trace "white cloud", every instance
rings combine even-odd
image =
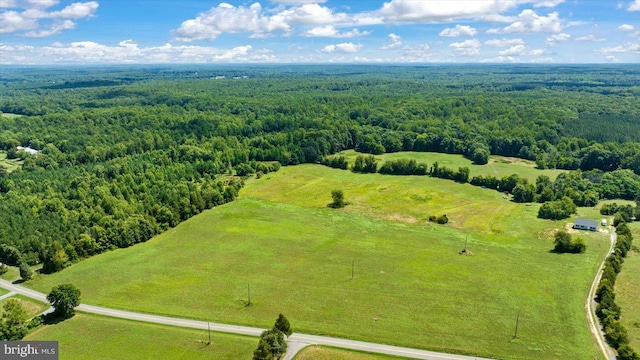
[[[184,21],[179,28],[173,31],[176,41],[188,41],[213,40],[220,36],[222,33],[253,32],[256,37],[264,36],[268,33],[276,31],[288,32],[292,29],[282,18],[277,15],[270,17],[262,15],[262,7],[259,3],[255,3],[248,7],[241,6],[235,7],[227,3],[222,3],[215,7],[210,9],[209,11],[201,13],[194,19]]]
[[[488,40],[484,42],[484,45],[495,47],[504,47],[518,45],[524,45],[524,43],[523,39],[519,38],[515,38],[511,39],[504,38],[502,39],[494,39]]]
[[[501,56],[505,56],[520,55],[525,51],[525,46],[523,45],[515,45],[517,46],[509,47],[511,48],[499,52],[500,57]]]
[[[580,41],[599,42],[605,41],[605,39],[596,37],[595,35],[591,34],[589,35],[588,35],[576,38],[576,40]]]
[[[328,0],[270,0],[273,2],[285,5],[300,5],[318,3],[324,3]]]
[[[55,43],[49,46],[39,47],[34,47],[22,45],[12,46],[0,44],[0,56],[6,64],[23,64],[27,63],[46,64],[56,63],[60,64],[69,63],[213,63],[220,62],[225,63],[248,62],[274,62],[278,59],[271,54],[270,50],[263,49],[255,50],[249,45],[239,46],[228,49],[224,49],[202,46],[191,46],[187,45],[175,46],[168,43],[162,46],[140,47],[132,39],[122,41],[116,46],[110,46],[90,41],[74,42],[67,44]]]
[[[543,49],[534,49],[529,52],[529,55],[534,56],[540,56],[546,54],[546,51]]]
[[[640,31],[636,31],[636,32],[629,34],[630,37],[640,37]]]
[[[564,27],[562,18],[560,19],[557,12],[550,13],[546,16],[539,15],[534,11],[530,9],[525,9],[518,16],[518,20],[514,22],[510,25],[502,29],[491,29],[486,32],[489,33],[520,33],[524,34],[539,33],[556,33],[561,31]]]
[[[640,11],[640,0],[635,0],[634,3],[630,4],[628,11]]]
[[[617,62],[619,61],[617,57],[612,55],[608,55],[610,56],[606,56],[605,59],[610,62]]]
[[[402,45],[401,37],[397,35],[394,33],[390,33],[388,36],[388,40],[389,44],[382,47],[381,49],[383,50],[387,50],[394,49]]]
[[[20,8],[18,2],[2,0],[1,8],[21,9],[23,11],[12,10],[8,10],[0,12],[0,34],[17,33],[15,34],[30,37],[43,37],[55,35],[67,30],[75,28],[76,24],[73,20],[84,18],[92,17],[97,10],[99,5],[97,1],[93,1],[81,3],[73,3],[58,11],[45,11],[49,8],[57,4],[58,0],[28,0],[23,2]]]
[[[517,59],[511,56],[499,56],[497,57],[488,59],[484,59],[479,62],[483,63],[500,63],[511,62],[515,62]]]
[[[481,46],[482,46],[480,42],[476,39],[471,39],[463,42],[453,43],[448,45],[454,49],[455,54],[462,56],[475,56],[479,55]]]
[[[179,28],[173,31],[174,39],[178,41],[193,41],[214,40],[224,33],[250,32],[254,38],[260,38],[270,36],[278,32],[289,34],[295,24],[314,25],[332,25],[356,22],[344,13],[335,13],[330,8],[320,5],[316,2],[300,1],[286,1],[281,4],[295,4],[300,6],[289,7],[278,12],[264,10],[260,4],[256,2],[248,7],[244,6],[234,6],[227,3],[221,3],[207,11],[199,14],[193,19],[185,20]],[[342,38],[367,35],[356,30]],[[307,36],[313,36],[313,32],[307,32]],[[321,32],[322,28],[315,31]]]
[[[616,29],[618,29],[624,31],[632,31],[636,28],[633,25],[625,24],[621,25]]]
[[[354,44],[350,42],[348,43],[342,43],[333,45],[327,45],[320,51],[328,54],[335,53],[356,53],[362,49],[363,45],[359,44]]]
[[[535,7],[554,7],[565,1],[563,0],[458,0],[454,1],[440,0],[390,0],[389,2],[385,2],[382,7],[378,12],[381,15],[389,22],[443,22],[454,21],[458,19],[466,19],[493,18],[493,21],[500,18],[502,13],[523,4],[531,4]]]
[[[571,37],[571,35],[564,33],[559,33],[561,34],[556,34],[552,35],[545,40],[545,43],[552,46],[558,44],[556,43],[561,42],[568,41]]]
[[[456,25],[455,28],[447,28],[443,30],[439,33],[439,36],[448,37],[470,36],[474,36],[477,34],[477,30],[473,27],[467,26]]]
[[[369,35],[372,31],[359,31],[356,27],[350,31],[341,33],[332,25],[326,25],[328,26],[315,27],[302,33],[301,35],[307,37],[321,37],[344,38],[349,38]]]
[[[617,46],[615,47],[604,48],[596,50],[598,52],[603,54],[620,53],[635,53],[640,54],[640,42],[636,43],[628,42],[626,44]]]

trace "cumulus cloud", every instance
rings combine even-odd
[[[523,45],[515,45],[517,46],[510,47],[510,48],[499,52],[500,57],[501,56],[506,56],[519,55],[523,54],[525,50],[525,46]]]
[[[8,8],[13,9],[0,12],[0,34],[5,34],[14,33],[21,36],[34,37],[45,37],[55,35],[67,30],[75,28],[76,24],[75,20],[92,17],[95,13],[99,5],[97,1],[84,2],[73,3],[57,11],[49,11],[48,9],[58,3],[58,0],[29,0],[21,2],[2,0],[0,8]]]
[[[535,7],[554,7],[564,2],[564,0],[460,0],[453,1],[439,0],[392,0],[384,3],[382,7],[378,12],[389,22],[442,22],[453,21],[458,19],[481,18],[493,18],[495,22],[500,18],[502,13],[523,4],[531,4]]]
[[[559,16],[557,12],[553,12],[545,16],[539,15],[534,11],[530,9],[525,9],[518,15],[518,19],[507,27],[500,29],[491,29],[486,32],[489,33],[519,33],[523,34],[540,33],[558,33],[564,28],[563,21]]]
[[[244,6],[234,6],[227,3],[222,3],[205,12],[198,14],[195,18],[184,21],[179,28],[173,31],[174,39],[178,41],[193,41],[214,40],[224,33],[231,33],[248,32],[252,33],[252,37],[266,37],[278,32],[289,34],[294,24],[315,25],[330,25],[353,22],[346,13],[334,13],[332,9],[322,6],[318,2],[296,1],[289,1],[280,3],[300,5],[287,8],[278,12],[265,11],[260,4],[256,2],[248,7]],[[363,36],[357,30],[349,35],[353,36]],[[316,29],[316,33],[321,33],[323,29]],[[308,36],[313,36],[313,32],[307,32]]]
[[[453,43],[449,45],[453,49],[455,54],[461,56],[475,56],[479,55],[481,46],[482,46],[480,42],[476,39],[472,39],[461,42]]]
[[[467,26],[456,25],[455,28],[447,28],[443,30],[439,33],[439,36],[448,37],[470,36],[474,36],[477,34],[477,30],[473,27]]]
[[[89,41],[73,42],[68,44],[56,43],[49,46],[39,47],[20,45],[0,45],[0,56],[6,64],[24,64],[26,59],[31,59],[40,64],[59,63],[209,63],[264,62],[274,62],[278,59],[268,50],[255,50],[249,45],[238,46],[228,49],[224,49],[202,46],[190,46],[186,45],[174,46],[168,43],[160,46],[140,47],[134,40],[128,39],[119,42],[117,46],[111,46]]]
[[[636,43],[628,42],[626,44],[613,47],[604,48],[596,50],[598,52],[602,54],[621,53],[629,53],[640,54],[640,42]]]
[[[524,43],[523,39],[519,38],[507,39],[509,38],[505,38],[501,39],[494,39],[488,40],[484,42],[484,45],[495,47],[503,47],[519,45],[524,45]]]
[[[348,43],[342,43],[333,45],[328,45],[323,48],[321,52],[329,54],[334,53],[356,53],[362,49],[363,45],[359,44],[354,44],[350,42]]]
[[[546,50],[542,49],[534,49],[529,52],[529,55],[534,56],[540,56],[546,54]]]
[[[640,0],[635,0],[628,8],[629,11],[640,11]]]
[[[545,41],[545,43],[552,46],[558,44],[556,43],[561,42],[568,41],[571,37],[571,35],[565,33],[561,33],[559,34],[555,34],[548,37]]]
[[[632,31],[636,28],[632,25],[627,24],[623,24],[618,27],[619,30],[626,31]]]
[[[331,25],[326,25],[328,26],[315,27],[300,34],[306,37],[321,37],[344,38],[349,38],[369,35],[372,31],[361,31],[355,28],[350,31],[344,32],[341,33],[335,26]]]
[[[390,33],[388,36],[388,40],[389,44],[382,47],[381,49],[384,50],[389,50],[394,49],[402,45],[401,37],[397,35],[394,33]]]

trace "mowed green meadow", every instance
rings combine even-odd
[[[481,175],[486,176],[490,175],[499,179],[506,175],[510,175],[515,173],[522,177],[527,178],[530,182],[535,183],[536,178],[540,175],[546,175],[553,181],[558,175],[568,171],[557,169],[547,169],[543,170],[537,169],[534,161],[523,159],[494,155],[490,156],[488,165],[477,165],[460,154],[451,154],[428,152],[398,152],[394,153],[387,153],[373,156],[380,161],[377,164],[381,165],[386,161],[402,159],[412,159],[419,163],[425,163],[430,167],[436,162],[441,166],[456,170],[460,167],[469,167],[471,177]],[[353,164],[357,155],[370,155],[359,153],[353,150],[347,150],[335,155],[338,156],[343,155],[349,163]]]
[[[295,357],[294,360],[400,360],[405,358],[381,354],[366,353],[322,346],[312,346],[314,345],[303,348]]]
[[[638,300],[640,297],[640,251],[637,249],[640,248],[640,223],[636,222],[628,225],[632,231],[634,238],[633,246],[634,250],[630,251],[622,266],[622,270],[617,278],[615,287],[616,301],[622,310],[621,321],[627,330],[629,337],[631,347],[640,352],[640,304]]]
[[[78,313],[72,318],[54,325],[46,325],[29,334],[24,340],[45,341],[59,341],[59,356],[60,360],[113,359],[186,359],[190,360],[207,359],[233,360],[242,359],[250,359],[257,344],[256,338],[211,332],[211,344],[207,346],[208,338],[207,331],[172,327]]]
[[[538,205],[517,204],[504,199],[500,192],[424,176],[387,176],[376,174],[357,174],[316,165],[300,165],[248,181],[238,200],[203,213],[145,243],[99,255],[50,276],[38,276],[26,284],[45,293],[59,283],[73,283],[81,289],[84,303],[159,314],[270,328],[279,312],[286,314],[296,332],[319,334],[413,347],[510,359],[601,359],[590,335],[584,310],[587,293],[597,269],[608,248],[607,234],[583,233],[589,250],[581,255],[551,253],[553,231],[565,227],[568,221],[555,222],[536,219]],[[349,204],[344,210],[328,208],[331,189],[342,189]],[[447,214],[451,222],[444,226],[427,222],[428,215]],[[466,241],[472,256],[459,255]],[[595,209],[581,209],[583,216],[597,214]],[[519,331],[514,339],[517,318]],[[247,305],[250,285],[251,305]]]
[[[9,172],[13,171],[20,167],[21,166],[23,162],[22,160],[14,159],[7,159],[7,153],[3,151],[0,151],[0,165],[4,166]]]

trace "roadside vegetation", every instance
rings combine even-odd
[[[400,360],[404,358],[381,354],[376,354],[360,352],[321,346],[308,346],[301,350],[293,360]]]
[[[206,330],[197,330],[144,323],[79,313],[72,318],[56,324],[43,326],[27,336],[24,340],[58,341],[61,351],[60,358],[69,360],[102,359],[184,359],[214,359],[227,360],[250,359],[255,346],[255,338],[211,332],[211,344],[207,345],[208,335]]]

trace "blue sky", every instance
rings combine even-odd
[[[213,0],[0,0],[0,64],[32,64],[223,63],[606,63],[640,63],[640,0],[311,0],[217,1]]]

